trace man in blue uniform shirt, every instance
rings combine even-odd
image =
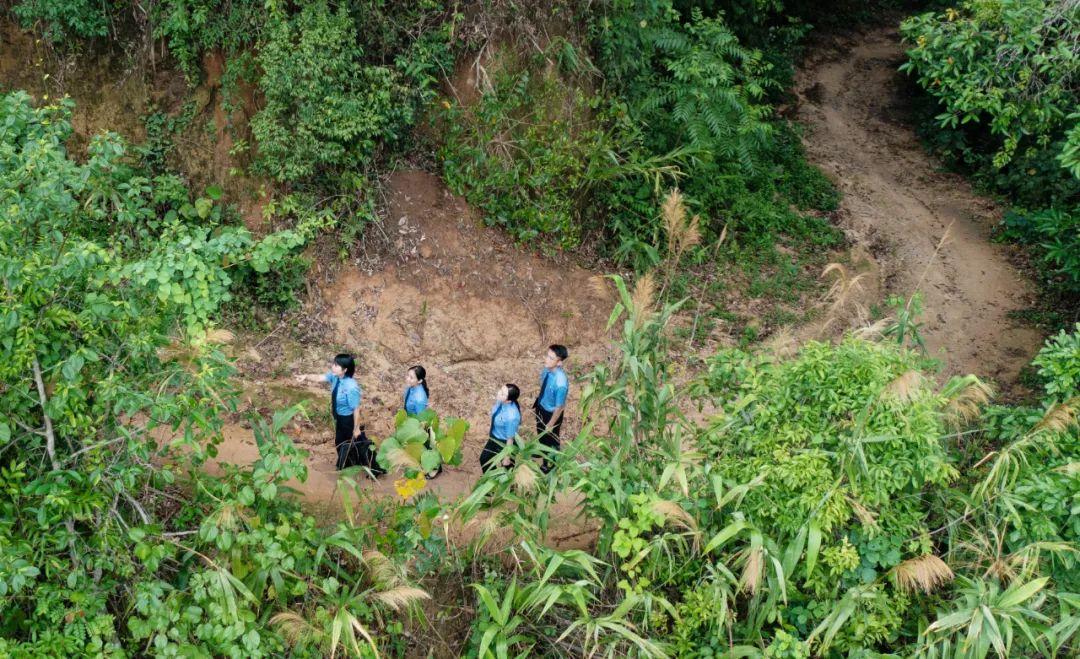
[[[560,445],[560,437],[569,385],[568,378],[562,366],[564,361],[568,358],[568,350],[564,345],[554,344],[548,348],[544,361],[544,368],[540,377],[540,391],[533,405],[537,423],[535,423],[541,444],[557,452]],[[554,466],[550,458],[545,457],[541,469],[545,474]]]

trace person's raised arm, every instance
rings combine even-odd
[[[299,374],[295,376],[295,380],[302,383],[313,384],[321,384],[327,381],[324,373],[319,373],[317,374]]]

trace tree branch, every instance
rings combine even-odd
[[[42,377],[40,365],[36,357],[33,362],[34,375],[45,426],[46,449],[53,471],[59,471],[59,465],[56,458],[55,447],[55,433],[47,409],[47,397]],[[68,549],[73,567],[79,563],[74,544],[76,533],[72,519],[68,518],[65,522],[65,527],[68,533]]]
[[[40,364],[35,356],[33,363],[34,375],[45,426],[46,450],[50,460],[53,470],[59,470],[59,465],[56,459],[55,450],[55,436],[51,420],[46,408],[47,404],[47,397],[41,373]]]

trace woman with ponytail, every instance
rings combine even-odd
[[[509,383],[500,388],[490,415],[491,421],[488,440],[480,455],[480,462],[482,470],[486,472],[491,468],[496,457],[508,445],[512,445],[521,421],[521,413],[518,401],[520,391],[516,384]],[[502,462],[502,467],[512,467],[512,461],[506,457]]]

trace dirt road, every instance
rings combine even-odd
[[[1009,319],[1008,312],[1030,307],[1035,297],[1032,285],[1009,263],[1007,248],[990,242],[991,230],[1002,212],[992,201],[974,193],[962,177],[942,171],[919,143],[906,117],[903,76],[896,70],[903,60],[903,48],[895,28],[882,28],[845,37],[825,39],[816,45],[798,75],[795,90],[800,100],[798,118],[806,127],[804,140],[810,159],[832,178],[842,191],[841,223],[855,244],[864,246],[877,261],[874,304],[887,294],[910,295],[916,288],[924,294],[925,308],[923,335],[931,354],[944,360],[946,373],[974,373],[1006,384],[1012,382],[1042,344],[1040,334]],[[935,250],[948,228],[948,238],[936,254]]]

